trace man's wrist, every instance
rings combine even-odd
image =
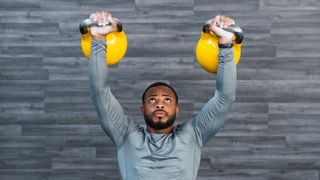
[[[219,48],[232,48],[233,47],[233,43],[226,43],[220,44],[219,42],[218,46],[219,44]]]
[[[106,41],[106,37],[104,36],[93,36],[93,39],[100,41]]]

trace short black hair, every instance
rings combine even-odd
[[[149,89],[153,87],[160,86],[164,86],[170,88],[173,92],[176,98],[176,103],[178,103],[178,96],[175,90],[168,84],[164,82],[156,82],[147,87],[142,96],[142,103],[144,104],[145,101],[144,100],[146,94]]]

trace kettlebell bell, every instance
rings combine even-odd
[[[117,20],[117,31],[111,33],[106,36],[107,50],[106,57],[106,61],[109,66],[113,65],[119,62],[124,56],[126,52],[127,48],[127,40],[125,32],[123,31],[123,27],[121,22]],[[81,44],[82,52],[89,61],[91,48],[91,43],[92,37],[89,31],[91,26],[95,26],[99,27],[100,26],[89,18],[84,20],[80,23],[79,28],[81,35]],[[110,26],[112,24],[106,24]]]
[[[218,60],[219,48],[217,36],[208,28],[210,28],[211,20],[207,20],[203,26],[200,39],[199,40],[196,49],[196,57],[198,61],[202,68],[211,73],[217,73],[218,65]],[[234,54],[235,63],[238,64],[241,54],[241,44],[243,40],[244,37],[242,29],[238,26],[234,25],[230,25],[229,27],[223,29],[234,34],[235,36],[235,40],[234,38],[235,43],[233,44]]]

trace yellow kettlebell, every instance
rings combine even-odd
[[[107,49],[106,60],[108,65],[110,66],[115,64],[119,62],[124,56],[126,52],[127,48],[127,44],[128,44],[125,32],[124,33],[122,25],[118,20],[117,22],[117,32],[113,32],[107,35],[106,37]],[[81,39],[81,45],[82,51],[86,58],[89,60],[90,57],[91,45],[92,36],[89,32],[89,28],[92,26],[99,26],[94,22],[90,20],[92,19],[86,19],[81,22],[79,27],[81,34],[82,38]]]
[[[213,32],[209,30],[209,29],[211,22],[210,20],[205,23],[205,24],[201,33],[201,36],[198,42],[196,49],[196,57],[198,61],[202,68],[209,72],[213,73],[217,73],[218,65],[218,59],[219,49],[217,37]],[[241,28],[237,26],[233,25],[232,25],[227,28],[224,28],[224,30],[231,32],[235,34],[235,42],[233,46],[235,63],[238,64],[241,54],[241,45],[244,35],[243,37],[243,32]]]

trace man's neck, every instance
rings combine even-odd
[[[171,126],[167,128],[163,129],[155,129],[149,126],[147,126],[147,128],[148,132],[158,134],[167,134],[171,133],[174,128],[174,126]]]

